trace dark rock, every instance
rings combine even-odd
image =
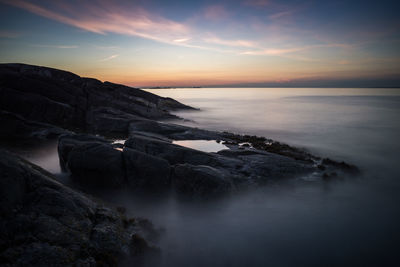
[[[81,264],[102,265],[114,266],[129,259],[133,261],[142,254],[143,248],[152,247],[148,240],[142,239],[140,244],[132,242],[132,238],[140,232],[143,237],[151,227],[151,223],[144,228],[133,220],[129,220],[117,211],[104,206],[97,203],[86,196],[58,183],[51,175],[40,168],[0,149],[0,255],[1,263],[5,265],[22,266],[73,266]]]
[[[251,144],[251,146],[257,149],[284,156],[310,163],[313,163],[315,159],[319,159],[318,158],[303,150],[278,142],[262,137],[246,135],[241,135],[224,132],[223,131],[222,136],[229,139],[224,144],[232,145],[236,145],[239,143],[246,143]]]
[[[82,135],[70,134],[64,134],[66,135],[62,135],[59,137],[58,148],[58,152],[61,170],[65,172],[69,170],[68,169],[67,164],[70,152],[76,147],[88,143],[97,143],[108,144],[107,140],[101,137],[89,135],[81,134]]]
[[[339,162],[332,160],[328,158],[326,158],[322,160],[322,164],[332,166],[341,170],[347,173],[354,174],[359,174],[360,172],[360,171],[356,166],[343,162]]]
[[[189,107],[169,98],[163,98],[139,89],[107,82],[103,83],[95,79],[83,78],[69,72],[43,67],[21,64],[0,64],[0,110],[5,111],[19,115],[28,120],[52,125],[72,130],[89,131],[96,133],[128,135],[129,118],[133,116],[155,119],[176,118],[176,116],[170,114],[169,110],[184,109],[191,109]]]
[[[18,91],[18,88],[15,90],[7,88],[0,88],[0,106],[2,110],[18,114],[29,120],[38,121],[63,127],[74,123],[75,120],[73,107],[68,104],[57,102],[43,96],[25,92]]]
[[[179,164],[174,167],[173,179],[173,183],[175,188],[178,193],[182,193],[186,195],[203,197],[210,196],[214,196],[231,191],[233,187],[231,181],[226,176],[224,172],[215,168],[209,166],[199,165],[196,166],[188,164]]]
[[[335,172],[330,173],[324,172],[322,176],[323,181],[328,182],[330,182],[336,180],[341,180],[344,178],[340,176]]]
[[[158,136],[164,137],[175,140],[194,140],[196,139],[211,140],[219,138],[219,133],[186,126],[169,123],[158,122],[153,120],[145,119],[137,119],[130,122],[129,130],[130,136],[132,136],[141,133],[148,135],[150,134]]]
[[[94,142],[95,143],[86,143],[79,146],[75,146],[68,154],[67,167],[71,174],[73,179],[81,183],[94,186],[105,187],[115,187],[113,188],[121,187],[125,182],[125,175],[122,154],[122,152],[112,147],[111,145]]]
[[[238,158],[243,161],[242,166],[238,171],[242,173],[247,173],[250,178],[258,183],[263,183],[268,181],[289,178],[297,177],[315,171],[315,168],[311,164],[307,164],[288,157],[267,152],[260,151],[257,153],[252,153],[238,152]]]
[[[0,128],[0,139],[6,141],[15,141],[27,139],[49,139],[54,138],[60,135],[69,132],[63,129],[49,124],[32,121],[26,119],[19,115],[12,113],[0,110],[0,125],[3,125]]]
[[[124,145],[109,144],[107,140],[98,137],[66,135],[60,138],[59,150],[60,158],[73,174],[81,180],[89,179],[89,183],[94,185],[115,182],[114,186],[128,185],[133,189],[144,189],[148,191],[160,191],[174,186],[178,193],[192,192],[194,196],[207,195],[205,187],[209,185],[211,195],[225,190],[214,190],[213,185],[210,181],[225,182],[237,188],[263,184],[273,181],[305,176],[315,172],[321,173],[327,164],[333,164],[326,160],[318,166],[312,159],[317,158],[296,148],[292,148],[283,144],[276,144],[279,154],[251,147],[242,147],[238,145],[231,145],[230,149],[224,150],[217,153],[208,153],[177,145],[163,135],[163,130],[149,132],[155,124],[144,123],[151,128],[140,128],[147,131],[138,131],[127,140]],[[266,139],[250,136],[239,136],[237,140],[266,140]],[[198,176],[193,181],[199,189],[190,189],[191,184],[186,184],[197,172]],[[340,169],[332,166],[327,169],[330,177],[336,177],[331,174]],[[101,159],[114,157],[106,153],[111,153],[119,160],[105,162]],[[171,169],[173,169],[174,177],[178,177],[179,182],[171,183]],[[83,156],[90,156],[92,163],[84,164]],[[292,153],[297,153],[310,160],[300,159]],[[233,187],[221,187],[231,191]],[[72,159],[77,167],[71,166]],[[95,148],[92,154],[87,152]],[[188,174],[187,181],[183,178]],[[122,167],[120,161],[122,153]],[[287,150],[289,154],[282,153]],[[75,155],[74,151],[79,151]],[[170,129],[174,129],[173,125]]]
[[[170,165],[166,160],[135,150],[126,147],[123,151],[123,157],[125,165],[126,175],[127,181],[130,186],[135,189],[146,189],[156,191],[168,188],[170,184]]]
[[[326,167],[324,165],[321,164],[317,165],[317,167],[318,169],[323,171],[324,169],[325,171]]]
[[[182,163],[187,163],[195,165],[214,165],[217,163],[215,155],[208,153],[188,148],[173,144],[172,143],[149,137],[139,135],[135,135],[127,140],[125,143],[125,146],[145,153],[151,155],[155,156],[160,157],[166,160],[172,165]]]
[[[124,137],[128,136],[128,132],[130,121],[138,117],[136,115],[132,115],[121,111],[110,108],[99,108],[91,110],[87,114],[87,128],[89,132],[100,133],[106,136],[118,137],[119,136]]]

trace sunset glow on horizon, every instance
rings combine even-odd
[[[378,80],[388,87],[400,80],[400,22],[397,3],[393,1],[290,1],[264,0],[220,1],[109,1],[105,0],[85,1],[52,1],[0,0],[1,25],[0,30],[0,63],[16,62],[47,66],[71,71],[79,75],[140,87],[151,86],[211,86],[234,85],[300,85],[304,82],[319,82],[325,86],[355,84],[359,81]]]

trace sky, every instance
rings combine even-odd
[[[158,86],[313,86],[329,87],[364,86],[400,86],[400,4],[396,1],[340,1],[252,0],[212,1],[144,0],[138,1],[80,0],[33,1],[27,0],[0,0],[0,63],[15,62],[46,66],[70,71],[82,76],[139,87]]]

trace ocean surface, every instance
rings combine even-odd
[[[159,244],[162,250],[162,266],[400,266],[399,252],[400,240],[400,89],[324,89],[288,88],[189,88],[185,89],[160,89],[147,91],[163,96],[170,97],[201,110],[175,113],[186,120],[174,122],[207,129],[263,136],[306,149],[315,154],[359,165],[363,175],[345,180],[327,183],[322,181],[306,182],[297,180],[275,184],[236,194],[222,199],[209,201],[189,201],[170,196],[138,196],[121,192],[105,194],[101,197],[112,204],[126,206],[129,215],[149,218],[156,226],[165,229]],[[24,154],[30,160],[57,174],[59,169],[55,142]]]
[[[399,250],[400,244],[400,89],[363,89],[255,88],[188,88],[184,89],[160,89],[147,91],[163,96],[170,97],[197,108],[202,111],[180,112],[175,114],[187,120],[183,124],[208,129],[258,135],[307,149],[313,153],[352,163],[360,167],[363,173],[361,177],[333,183],[290,183],[271,186],[233,196],[216,202],[183,202],[172,198],[165,201],[150,201],[145,204],[136,202],[131,207],[132,212],[140,213],[150,218],[158,225],[165,227],[166,231],[161,243],[164,266],[400,266]]]

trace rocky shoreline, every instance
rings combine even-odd
[[[139,89],[81,77],[65,71],[22,64],[0,64],[0,121],[2,125],[0,132],[2,143],[30,140],[34,142],[50,138],[57,138],[59,159],[62,171],[68,173],[73,181],[84,187],[96,187],[115,190],[127,188],[134,194],[139,191],[148,193],[173,191],[179,195],[200,199],[216,197],[247,188],[287,179],[311,177],[326,181],[360,173],[358,168],[350,164],[312,155],[306,151],[262,137],[210,131],[165,122],[166,119],[178,118],[169,112],[180,109],[194,109],[172,99],[160,97]],[[4,150],[0,150],[1,194],[0,262],[9,265],[115,265],[133,262],[140,263],[146,259],[155,260],[160,252],[156,247],[157,232],[149,221],[137,219],[128,219],[121,208],[117,210],[106,206],[86,195],[60,183],[48,172]],[[215,140],[229,148],[213,153],[206,152],[174,144],[178,140]],[[116,138],[124,141],[115,143]]]

